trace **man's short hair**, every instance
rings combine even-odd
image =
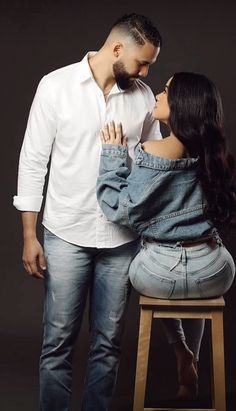
[[[157,29],[148,18],[139,14],[134,13],[130,14],[127,14],[118,19],[113,25],[112,29],[119,29],[127,33],[134,41],[138,45],[143,46],[145,43],[145,41],[149,42],[156,47],[161,47],[162,41],[161,35]]]

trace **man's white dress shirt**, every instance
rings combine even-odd
[[[18,192],[14,199],[14,206],[21,211],[40,211],[42,203],[44,182],[50,155],[51,161],[48,185],[43,220],[43,225],[54,234],[67,241],[81,246],[103,248],[112,248],[133,240],[137,236],[129,230],[109,222],[103,214],[97,202],[96,195],[96,183],[100,159],[101,144],[99,136],[100,129],[108,122],[112,120],[122,123],[124,135],[128,138],[129,155],[133,157],[134,149],[138,142],[148,139],[161,139],[159,122],[154,120],[151,115],[155,100],[150,88],[140,80],[136,80],[132,89],[125,91],[119,90],[115,83],[106,101],[102,92],[93,77],[88,61],[88,53],[82,61],[59,69],[43,77],[39,84],[30,112],[20,156],[18,182]]]

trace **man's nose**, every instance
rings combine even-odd
[[[147,66],[145,66],[141,68],[139,72],[139,76],[144,77],[146,77],[148,75],[149,67]]]

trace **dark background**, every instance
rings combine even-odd
[[[19,215],[12,205],[12,197],[16,192],[17,163],[30,105],[40,78],[45,74],[60,67],[80,60],[88,50],[97,50],[104,41],[112,23],[124,13],[137,12],[150,17],[160,30],[164,41],[162,50],[157,62],[151,69],[146,81],[155,92],[161,89],[166,80],[175,72],[180,70],[201,72],[209,76],[218,86],[222,95],[226,120],[226,128],[232,151],[236,156],[235,130],[236,126],[235,102],[235,85],[236,3],[232,1],[183,1],[136,1],[130,0],[110,1],[106,0],[94,1],[46,0],[33,1],[17,1],[1,2],[0,27],[1,74],[1,174],[1,227],[2,233],[0,241],[1,265],[0,310],[1,323],[0,334],[0,411],[36,411],[38,407],[38,359],[40,351],[41,337],[43,282],[30,278],[24,273],[21,263],[22,235]],[[111,411],[132,411],[132,405],[138,326],[138,315],[137,296],[133,291],[130,303],[124,339],[124,346],[117,387]],[[175,394],[175,365],[172,351],[167,345],[156,321],[152,337],[147,404],[155,407],[158,398],[171,397]],[[226,296],[225,321],[225,340],[228,411],[236,410],[236,334],[235,330],[236,318],[235,284]],[[74,378],[73,411],[79,411],[86,359],[88,338],[87,311],[75,354]],[[200,396],[206,408],[209,394],[209,349],[207,328],[203,342],[200,369]],[[235,235],[233,231],[224,241],[232,253],[236,257]],[[39,234],[41,238],[42,228],[39,224]]]

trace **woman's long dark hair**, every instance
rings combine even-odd
[[[188,151],[190,156],[200,158],[199,177],[206,199],[206,216],[220,229],[224,228],[234,221],[236,213],[236,192],[235,169],[235,161],[229,150],[228,145],[223,130],[223,112],[221,98],[219,92],[213,82],[203,75],[192,73],[182,72],[174,75],[169,85],[168,92],[168,101],[170,109],[169,125],[173,133],[184,145]]]

